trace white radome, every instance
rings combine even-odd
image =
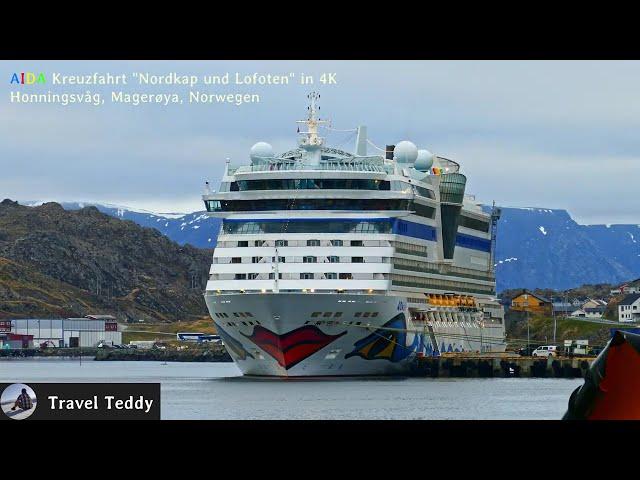
[[[258,142],[252,146],[250,152],[250,158],[255,161],[256,160],[273,157],[273,147],[269,143],[263,142]]]
[[[419,171],[426,172],[431,168],[434,162],[434,154],[425,149],[419,149],[417,157],[414,164],[414,168]]]
[[[394,159],[399,163],[414,163],[418,156],[418,150],[415,144],[409,141],[400,141],[395,147],[393,152],[394,154]]]

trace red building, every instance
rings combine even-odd
[[[10,333],[0,334],[0,347],[3,348],[18,349],[22,349],[33,348],[33,335],[16,334]]]

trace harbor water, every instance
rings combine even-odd
[[[258,379],[242,377],[234,363],[152,362],[100,362],[91,360],[30,358],[26,359],[3,359],[0,363],[0,382],[14,383],[63,382],[148,382],[161,384],[161,418],[166,419],[347,419],[353,420],[384,419],[410,420],[415,419],[518,419],[560,419],[566,410],[570,392],[583,383],[582,379],[524,378],[442,378],[357,378],[285,380],[279,379]]]

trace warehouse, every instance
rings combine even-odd
[[[122,344],[122,334],[114,317],[107,315],[88,315],[83,318],[51,319],[17,319],[11,320],[11,333],[15,335],[25,335],[33,337],[33,347],[39,347],[43,346],[50,347],[95,347],[101,342],[108,344]]]

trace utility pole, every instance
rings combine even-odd
[[[529,355],[531,354],[530,349],[530,334],[529,315],[529,311],[528,309],[529,305],[528,298],[528,294],[524,294],[525,300],[524,304],[526,317],[527,329],[527,354]]]

